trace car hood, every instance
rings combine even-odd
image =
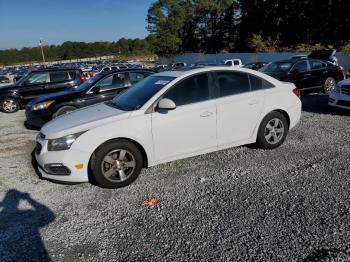
[[[346,79],[341,81],[337,84],[340,86],[346,85],[350,85],[350,79]]]
[[[0,92],[5,91],[11,90],[17,88],[17,86],[12,84],[7,84],[5,85],[1,85],[0,88]]]
[[[51,100],[61,99],[60,98],[71,96],[73,94],[80,93],[80,91],[77,91],[72,89],[68,89],[68,90],[63,91],[50,94],[51,95],[44,95],[34,99],[30,101],[27,105],[27,107],[31,107],[33,105],[43,102]]]
[[[47,123],[42,127],[41,132],[49,139],[57,138],[76,133],[86,131],[105,124],[128,118],[132,112],[127,111],[123,111],[109,106],[104,103],[100,103],[91,106],[76,110],[67,114],[58,117],[51,121]]]

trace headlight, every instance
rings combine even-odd
[[[78,137],[86,131],[85,131],[78,133],[55,139],[49,139],[48,142],[48,151],[57,151],[68,150]]]
[[[53,100],[49,100],[51,101],[48,101],[36,104],[32,106],[32,110],[35,111],[39,110],[46,109],[55,101]]]
[[[341,87],[338,83],[335,88],[333,90],[334,93],[340,93]]]

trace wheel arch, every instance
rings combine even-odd
[[[92,160],[96,151],[105,144],[114,141],[118,141],[122,140],[127,141],[134,144],[140,151],[142,156],[143,162],[142,166],[143,168],[147,168],[148,166],[148,157],[146,151],[142,145],[138,142],[137,141],[130,138],[124,137],[120,137],[116,138],[110,139],[101,144],[95,149],[90,157],[89,162],[89,166],[91,169]]]
[[[291,122],[289,114],[284,110],[280,109],[276,109],[271,111],[268,113],[274,112],[278,112],[282,114],[286,119],[288,124],[288,130],[290,126],[290,120]]]

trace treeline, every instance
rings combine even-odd
[[[292,51],[307,51],[323,47],[334,47],[342,51],[350,53],[350,15],[345,11],[350,10],[350,0],[291,0],[287,1],[277,0],[155,0],[149,8],[146,20],[149,36],[145,39],[121,39],[115,42],[97,42],[93,43],[73,42],[66,42],[61,45],[44,46],[47,60],[63,60],[108,55],[119,55],[123,56],[155,54],[168,57],[178,53],[191,52],[217,53],[222,52],[253,52]],[[13,49],[0,51],[0,64],[10,64],[34,61],[41,61],[40,49],[34,48]]]
[[[347,44],[350,39],[350,15],[344,10],[350,10],[350,0],[291,0],[287,1],[273,0],[157,0],[150,6],[147,17],[148,27],[155,51],[159,55],[168,56],[182,52],[195,52],[216,53],[224,51],[235,52],[289,50],[300,50],[331,46],[341,48]],[[344,50],[349,50],[349,44]]]
[[[44,52],[47,61],[65,60],[82,58],[95,57],[108,55],[123,56],[121,57],[143,55],[151,54],[150,42],[149,38],[143,39],[127,39],[123,38],[115,42],[95,42],[91,43],[79,42],[65,42],[61,45],[52,45],[44,46]],[[23,48],[19,50],[15,49],[4,50],[0,50],[0,65],[9,65],[24,62],[42,61],[41,51],[38,46],[32,48]]]

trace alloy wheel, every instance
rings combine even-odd
[[[2,110],[7,113],[11,113],[16,111],[18,106],[16,101],[14,99],[10,98],[7,98],[2,101]]]
[[[332,90],[333,89],[335,88],[336,84],[336,82],[334,78],[330,77],[326,79],[325,84],[325,91],[326,93],[330,93]]]
[[[108,180],[112,182],[122,182],[126,180],[131,176],[135,169],[136,165],[135,158],[132,153],[127,150],[123,149],[118,149],[110,152],[106,154],[102,161],[101,166],[101,170],[104,177]]]
[[[265,128],[265,132],[264,133],[266,141],[270,144],[276,144],[280,142],[283,137],[284,133],[285,132],[283,123],[280,119],[276,118],[272,118],[267,124]]]

